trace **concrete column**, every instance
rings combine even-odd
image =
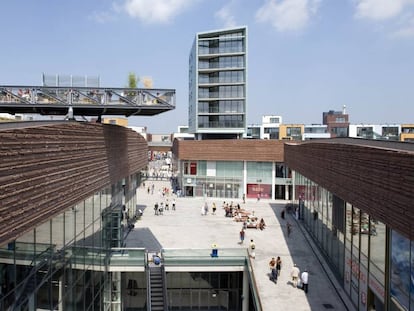
[[[272,162],[272,177],[271,181],[272,179],[271,186],[271,199],[274,200],[275,200],[275,189],[276,171],[275,166],[276,168],[276,163],[274,162]]]
[[[58,310],[63,310],[63,290],[64,286],[63,283],[63,279],[61,276],[59,279],[59,288],[58,297],[59,295],[58,304]]]
[[[245,161],[243,161],[243,191],[242,196],[244,193],[247,200],[247,162]]]
[[[249,311],[249,278],[247,268],[246,266],[243,273],[243,287],[242,298],[243,296],[242,303],[242,311]]]

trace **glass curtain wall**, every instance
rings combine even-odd
[[[265,198],[267,199],[272,198],[272,181],[273,163],[269,162],[247,162],[247,191],[246,198]]]
[[[235,198],[241,198],[243,194],[243,162],[239,161],[213,161],[209,162],[205,161],[185,161],[183,164],[183,183],[186,187],[186,195],[200,197]]]
[[[227,310],[232,311],[241,310],[242,284],[243,276],[243,272],[167,272],[167,279],[168,305],[173,310]]]
[[[300,203],[302,216],[305,226],[315,240],[328,261],[332,266],[337,278],[344,284],[344,288],[358,310],[364,310],[375,305],[377,310],[384,310],[385,292],[386,250],[386,225],[372,218],[368,214],[331,193],[322,187],[296,172],[295,176],[296,198]],[[410,299],[402,293],[407,291],[402,290],[397,296],[404,297],[407,304]],[[410,247],[405,244],[403,254],[410,254]],[[397,245],[404,245],[404,243],[392,243],[393,247]],[[408,257],[403,262],[409,263]]]
[[[299,202],[302,217],[305,226],[311,234],[335,272],[338,279],[343,282],[345,291],[350,297],[355,306],[359,310],[366,310],[375,305],[376,310],[385,310],[385,273],[387,264],[387,235],[386,226],[355,206],[343,200],[327,190],[296,172],[295,177],[295,188],[296,198]],[[414,286],[409,287],[414,270],[410,268],[411,256],[409,241],[396,234],[393,237],[392,247],[396,250],[392,252],[393,262],[397,263],[395,269],[400,276],[401,266],[405,266],[406,277],[404,283],[392,274],[391,279],[391,293],[395,292],[394,305],[403,305],[408,311],[412,297],[410,292]],[[393,292],[393,278],[395,287]],[[410,308],[414,310],[414,305]]]
[[[102,226],[102,213],[115,201],[123,198],[123,188],[121,183],[113,187],[102,190],[55,217],[41,224],[12,242],[0,247],[0,256],[3,260],[0,264],[0,283],[1,289],[0,310],[14,309],[75,310],[103,310],[105,287],[109,277],[100,267],[105,265],[106,251],[103,247]],[[137,200],[131,196],[130,201]],[[127,200],[125,204],[133,204]]]
[[[391,232],[391,237],[390,276],[390,294],[391,298],[390,300],[391,310],[414,310],[414,242],[406,238],[393,229]]]

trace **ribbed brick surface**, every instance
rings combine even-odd
[[[284,154],[284,142],[276,140],[255,140],[251,139],[229,140],[204,140],[200,141],[180,140],[176,139],[173,143],[173,152],[176,157],[181,160],[233,161],[252,161],[275,162],[283,162]]]
[[[0,245],[13,239],[41,223],[109,185],[129,175],[139,171],[147,165],[147,143],[142,136],[129,129],[118,126],[91,123],[61,122],[52,125],[0,130]]]
[[[375,218],[395,229],[410,239],[414,239],[414,152],[407,146],[392,143],[380,142],[375,146],[363,145],[363,141],[357,144],[336,142],[312,142],[297,145],[285,144],[285,157],[287,165],[291,168],[337,195],[348,202],[368,213]]]

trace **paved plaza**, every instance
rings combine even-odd
[[[242,222],[235,222],[233,218],[225,217],[222,207],[223,201],[231,202],[231,199],[204,198],[187,198],[172,196],[164,198],[158,194],[160,189],[170,186],[168,181],[147,181],[146,186],[154,185],[154,193],[147,194],[147,189],[142,187],[137,192],[138,207],[144,211],[142,218],[136,223],[127,240],[127,247],[145,247],[149,250],[159,250],[163,248],[203,248],[210,249],[213,243],[217,244],[220,252],[220,248],[247,248],[252,238],[256,245],[256,257],[253,261],[253,269],[264,311],[282,310],[287,311],[328,310],[354,310],[338,282],[335,278],[315,246],[301,226],[290,213],[283,220],[279,215],[286,202],[281,201],[259,200],[248,199],[244,205],[241,200],[234,200],[235,204],[239,203],[241,207],[255,214],[259,219],[263,217],[267,225],[265,230],[247,229],[244,244],[240,244],[239,233],[242,226]],[[309,291],[307,295],[303,290],[292,287],[290,273],[294,263],[302,270],[307,268],[309,272]],[[276,284],[269,280],[269,262],[271,258],[281,256],[282,262],[281,274]],[[176,210],[169,209],[159,216],[155,215],[153,207],[156,202],[165,202],[166,198],[171,202],[173,197],[176,201]],[[201,215],[201,210],[206,200],[209,206],[209,212],[206,216]],[[286,224],[288,220],[293,226],[291,236],[287,236]],[[216,216],[212,214],[211,206],[214,201],[217,206]]]

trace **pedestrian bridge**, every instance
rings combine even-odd
[[[73,109],[73,114],[83,116],[120,115],[128,117],[134,115],[151,116],[175,109],[175,89],[115,88],[91,87],[33,86],[16,85],[12,86],[8,85],[0,85],[0,113],[6,113],[13,114],[26,113],[46,115],[67,115],[70,107]]]

